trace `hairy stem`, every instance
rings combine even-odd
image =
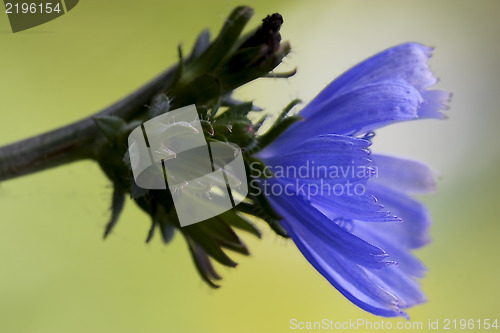
[[[98,116],[116,116],[128,120],[133,118],[140,113],[155,95],[169,87],[175,80],[178,66],[173,66],[134,92],[110,106],[84,119],[57,129],[14,143],[0,147],[0,181],[14,178],[64,164],[79,160],[93,157],[93,144],[96,138],[98,129],[92,118]]]

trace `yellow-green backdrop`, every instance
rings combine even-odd
[[[364,312],[347,301],[316,272],[289,241],[278,238],[265,227],[262,242],[244,234],[253,256],[237,258],[240,264],[235,271],[219,267],[224,278],[220,290],[210,290],[197,275],[183,239],[177,236],[171,245],[164,246],[157,237],[149,246],[144,243],[150,220],[129,201],[115,231],[106,241],[102,240],[103,228],[109,217],[111,187],[94,162],[79,163],[0,183],[0,332],[289,332],[291,319],[302,321],[365,319],[378,323],[381,319]],[[500,151],[497,127],[500,122],[500,42],[500,1],[247,1],[256,11],[254,26],[267,14],[277,11],[284,15],[283,38],[292,42],[293,52],[285,61],[283,69],[298,67],[298,75],[288,81],[260,80],[238,91],[239,97],[252,99],[269,112],[276,112],[295,96],[307,101],[336,76],[365,57],[397,43],[415,41],[436,47],[431,66],[441,81],[438,86],[454,93],[448,120],[418,122],[396,125],[380,131],[374,141],[374,150],[419,158],[433,166],[439,174],[437,193],[422,198],[433,213],[432,244],[416,253],[428,265],[428,274],[422,283],[429,302],[408,311],[413,322],[421,321],[426,332],[429,320],[492,319],[500,318],[499,220],[499,173]],[[13,35],[5,13],[0,13],[0,144],[6,144],[83,118],[129,93],[176,61],[176,47],[181,41],[188,50],[198,32],[207,27],[216,33],[226,16],[239,1],[82,0],[71,12],[47,24]]]

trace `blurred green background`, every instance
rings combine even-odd
[[[179,235],[166,247],[157,236],[149,246],[144,243],[150,220],[129,201],[116,230],[105,242],[101,237],[110,212],[111,187],[94,162],[80,162],[0,184],[0,332],[288,332],[290,318],[301,321],[365,319],[382,320],[355,307],[326,282],[306,261],[292,243],[274,236],[265,226],[262,242],[244,234],[253,256],[237,258],[240,264],[235,271],[219,267],[224,279],[220,290],[210,290],[198,277],[183,239]],[[281,35],[292,43],[293,50],[281,69],[299,68],[298,74],[290,80],[259,80],[238,91],[239,97],[252,99],[269,112],[276,112],[295,96],[308,101],[331,80],[351,66],[374,53],[401,42],[415,41],[436,47],[430,66],[441,80],[438,87],[455,93],[447,121],[425,121],[397,125],[378,131],[373,150],[423,159],[439,172],[438,192],[422,198],[433,214],[432,244],[416,253],[428,265],[428,275],[422,282],[429,302],[410,310],[411,321],[422,321],[426,329],[428,320],[500,318],[499,224],[498,219],[500,146],[496,128],[500,122],[500,40],[500,1],[248,1],[256,11],[254,26],[267,14],[278,11],[286,18]],[[82,0],[72,12],[41,26],[13,35],[5,13],[0,13],[0,144],[6,144],[81,119],[126,95],[176,61],[176,47],[181,41],[188,51],[197,33],[208,26],[215,34],[237,1],[168,1]]]

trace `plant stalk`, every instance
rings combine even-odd
[[[154,96],[168,87],[175,81],[178,65],[175,65],[158,76],[131,94],[104,109],[84,119],[51,131],[1,147],[0,148],[0,181],[3,181],[72,162],[93,157],[93,145],[98,134],[98,129],[92,118],[98,116],[115,116],[127,120],[132,119],[143,111]]]

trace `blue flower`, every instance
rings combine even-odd
[[[257,155],[275,176],[260,181],[260,186],[282,220],[281,224],[308,261],[341,293],[360,308],[380,316],[408,316],[402,310],[426,301],[416,279],[424,276],[425,268],[419,260],[411,254],[411,250],[421,247],[429,242],[430,217],[426,207],[409,196],[414,193],[422,193],[434,190],[433,173],[427,166],[416,161],[374,154],[369,149],[374,129],[397,122],[428,118],[442,119],[450,93],[438,90],[427,90],[438,81],[428,68],[427,61],[431,55],[431,49],[415,43],[408,43],[391,48],[368,59],[349,70],[330,84],[298,114],[305,120],[294,124]]]

